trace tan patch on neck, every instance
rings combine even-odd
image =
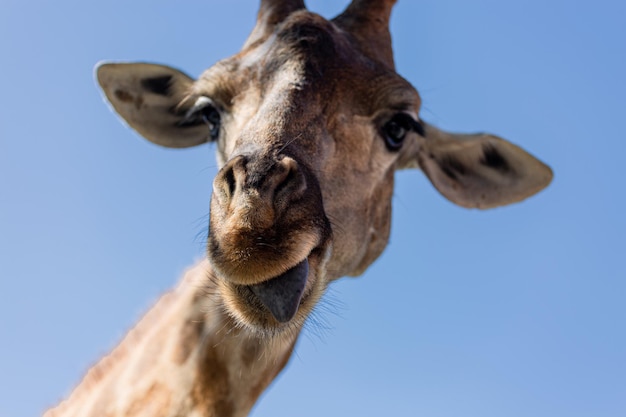
[[[180,342],[175,345],[172,358],[176,364],[181,365],[186,362],[190,355],[199,344],[204,326],[204,322],[199,318],[190,319],[184,323],[180,332]]]
[[[218,355],[217,349],[211,346],[204,349],[203,355],[200,359],[196,381],[193,386],[192,397],[197,408],[199,408],[202,415],[225,417],[233,416],[235,409],[231,395],[232,387],[230,386],[229,373],[226,361]]]
[[[259,381],[259,382],[252,387],[250,391],[248,399],[251,405],[255,404],[257,400],[262,393],[284,368],[287,364],[292,354],[295,347],[295,339],[294,339],[287,351],[282,357],[278,357],[278,361],[276,365],[268,369]]]
[[[164,417],[169,415],[169,409],[171,401],[171,392],[165,385],[157,383],[153,383],[144,394],[137,397],[131,404],[124,415],[128,417],[150,416],[151,417]]]
[[[243,347],[241,354],[241,358],[244,368],[249,369],[253,366],[254,363],[258,361],[262,353],[263,347],[260,343],[251,342]]]

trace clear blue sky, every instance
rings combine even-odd
[[[626,417],[626,307],[625,228],[626,1],[531,0],[523,2],[448,0],[400,0],[393,16],[392,26],[398,71],[420,89],[424,102],[423,117],[450,130],[495,132],[524,147],[554,167],[555,181],[545,192],[518,205],[486,212],[459,209],[437,194],[419,171],[399,173],[394,200],[394,220],[391,241],[385,253],[363,277],[336,282],[319,314],[327,328],[309,325],[288,368],[254,408],[253,416],[353,416]],[[93,65],[102,59],[139,60],[171,64],[196,77],[205,67],[237,51],[254,23],[257,1],[38,1],[4,0],[0,6],[0,417],[35,416],[67,394],[92,362],[109,350],[161,292],[174,285],[184,268],[202,256],[211,184],[216,168],[213,148],[206,146],[176,152],[152,146],[122,125],[103,103],[92,77]],[[308,0],[309,7],[329,17],[341,10],[348,1]]]

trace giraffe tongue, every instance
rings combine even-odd
[[[277,321],[283,323],[287,322],[293,318],[297,311],[303,294],[307,279],[309,266],[307,258],[297,265],[281,275],[263,283],[249,286],[252,291],[259,299],[264,306],[267,307]]]

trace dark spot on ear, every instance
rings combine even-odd
[[[467,171],[466,167],[458,160],[450,156],[446,156],[439,160],[438,163],[441,170],[450,178],[454,180],[458,180],[458,175],[466,175]]]
[[[140,110],[144,103],[144,98],[140,95],[136,97],[130,93],[124,90],[119,90],[119,89],[114,91],[114,94],[117,100],[126,103],[134,103],[137,110]]]
[[[498,171],[504,173],[508,172],[512,169],[506,160],[498,151],[493,145],[489,144],[485,144],[483,147],[483,157],[480,161],[481,164]]]
[[[127,92],[128,91],[121,90],[117,89],[119,90],[115,90],[114,94],[117,99],[123,102],[132,102],[134,99],[133,95]]]
[[[170,89],[172,82],[172,75],[165,75],[157,77],[150,78],[146,78],[141,81],[142,87],[150,92],[158,95],[167,96],[169,95]]]

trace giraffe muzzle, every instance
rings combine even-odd
[[[207,253],[216,274],[220,278],[222,291],[227,295],[226,309],[241,323],[262,332],[289,329],[296,323],[301,324],[310,312],[325,288],[326,264],[332,241],[330,223],[324,211],[321,192],[317,179],[305,162],[295,156],[280,154],[254,152],[236,155],[224,165],[214,180]]]

